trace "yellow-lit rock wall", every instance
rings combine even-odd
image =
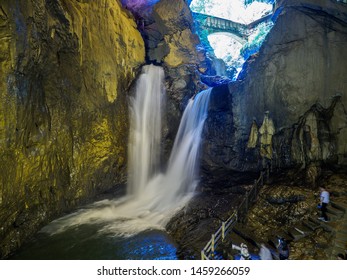
[[[155,24],[149,26],[150,29],[155,28],[157,33],[153,35],[151,34],[152,30],[147,31],[149,39],[154,46],[157,39],[156,46],[151,50],[149,50],[149,59],[152,60],[162,61],[167,67],[172,68],[183,66],[186,64],[198,64],[198,56],[196,46],[199,42],[198,36],[192,31],[193,25],[193,20],[191,12],[187,3],[183,0],[178,0],[174,3],[169,0],[161,0],[154,6],[153,19],[155,20]]]
[[[4,258],[47,221],[68,210],[99,192],[125,182],[126,178],[126,168],[128,127],[127,90],[140,65],[144,63],[144,44],[141,36],[131,15],[122,8],[119,0],[19,0],[19,1],[0,1],[0,225],[0,257]]]

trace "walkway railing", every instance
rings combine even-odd
[[[208,260],[214,257],[217,246],[220,241],[224,241],[227,233],[231,230],[234,225],[239,221],[243,222],[249,209],[258,196],[260,189],[264,182],[264,176],[269,176],[269,169],[265,172],[261,171],[259,178],[255,182],[250,191],[248,192],[243,200],[238,207],[238,209],[234,211],[232,215],[224,222],[223,221],[221,225],[216,232],[212,234],[211,238],[201,252],[201,260]]]

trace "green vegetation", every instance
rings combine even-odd
[[[258,25],[256,29],[254,29],[253,34],[249,36],[248,41],[242,48],[240,51],[240,54],[245,60],[250,56],[258,51],[265,39],[268,33],[273,26],[273,23],[263,23]]]

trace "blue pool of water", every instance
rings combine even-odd
[[[91,225],[86,224],[71,228],[63,232],[52,235],[40,232],[29,242],[20,249],[11,259],[32,260],[110,260],[114,259],[119,260],[170,260],[177,259],[175,245],[170,238],[165,232],[157,230],[148,230],[129,237],[112,236],[112,235],[98,232],[98,225],[93,224]]]

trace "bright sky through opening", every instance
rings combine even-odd
[[[257,20],[272,12],[272,4],[268,4],[259,2],[253,2],[252,4],[245,6],[244,4],[245,0],[193,0],[190,7],[193,12],[201,13],[231,20],[231,21],[248,24]],[[227,66],[236,68],[240,70],[244,61],[244,60],[240,52],[244,45],[237,41],[231,36],[226,33],[215,33],[208,36],[209,43],[214,50],[216,57],[223,59]],[[255,36],[259,33],[259,29],[255,29],[249,38],[247,45],[251,45],[254,43],[260,46],[265,36]],[[259,43],[254,41],[259,40]]]
[[[254,2],[246,7],[244,4],[244,0],[213,0],[207,1],[197,0],[193,0],[190,6],[193,11],[199,12],[198,7],[202,5],[203,2],[208,2],[208,5],[205,5],[205,11],[204,13],[218,17],[225,18],[233,21],[247,24],[256,20],[260,18],[272,10],[272,6],[273,5],[259,2]]]

